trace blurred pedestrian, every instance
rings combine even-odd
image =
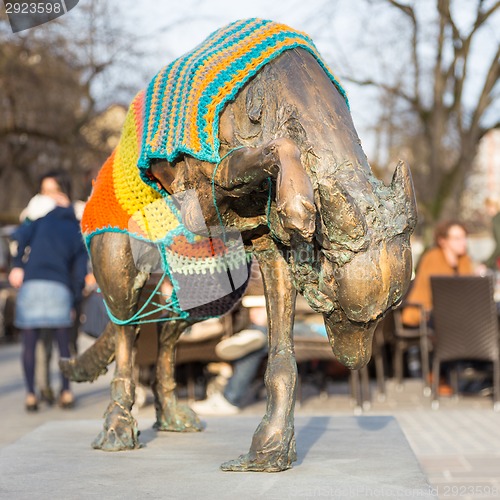
[[[35,355],[36,363],[35,379],[40,391],[40,398],[51,406],[55,401],[55,396],[51,384],[50,368],[52,356],[53,340],[53,334],[51,329],[40,329]],[[41,177],[39,188],[39,192],[30,200],[28,204],[22,211],[20,215],[20,222],[23,224],[29,224],[45,216],[57,206],[56,200],[45,192],[50,190],[50,181],[46,181]],[[29,246],[25,250],[25,255],[30,251]]]
[[[13,258],[13,268],[8,276],[11,285],[20,289],[17,297],[15,325],[20,329],[23,349],[22,359],[27,392],[25,406],[28,411],[36,411],[39,407],[34,385],[36,345],[42,331],[47,330],[56,338],[61,357],[70,357],[70,334],[75,318],[75,311],[80,301],[87,269],[87,254],[82,238],[78,221],[70,201],[71,187],[67,173],[60,171],[54,171],[43,175],[40,185],[40,194],[44,202],[53,201],[52,210],[49,203],[47,212],[34,220],[28,219],[13,233],[12,238],[17,244],[17,250]],[[74,405],[74,397],[70,390],[68,379],[61,375],[62,386],[59,401],[60,407],[69,408]]]
[[[232,374],[222,391],[215,392],[206,399],[192,403],[191,406],[195,412],[201,415],[231,415],[239,413],[244,401],[247,397],[249,389],[267,352],[267,315],[264,295],[256,296],[248,295],[243,297],[242,306],[247,309],[249,322],[244,329],[221,341],[217,344],[215,351],[219,359],[232,363]]]

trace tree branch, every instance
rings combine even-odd
[[[361,80],[347,76],[343,76],[341,79],[362,86],[374,86],[382,89],[387,92],[402,98],[409,103],[418,111],[418,102],[415,97],[407,94],[401,88],[396,86],[392,86],[369,79]]]
[[[389,3],[400,10],[406,15],[411,18],[413,23],[416,24],[416,18],[415,13],[413,7],[402,3],[396,0],[387,0],[388,4]]]
[[[491,104],[491,93],[495,85],[498,81],[500,77],[500,45],[499,45],[490,65],[476,106],[473,115],[469,129],[469,133],[477,133],[477,129],[479,128],[479,123],[489,104]]]
[[[487,11],[483,12],[482,12],[480,7],[482,2],[479,3],[478,9],[478,13],[476,18],[476,22],[474,24],[473,32],[477,31],[478,28],[487,21],[488,18],[499,8],[500,8],[500,1],[497,1]]]
[[[418,21],[412,6],[406,5],[396,0],[387,0],[387,2],[397,8],[406,15],[410,19],[412,27],[412,34],[411,38],[412,42],[412,63],[414,71],[414,80],[413,84],[414,100],[414,104],[416,108],[420,107],[420,78],[421,73],[420,68],[420,64],[418,56],[418,40],[419,28]]]

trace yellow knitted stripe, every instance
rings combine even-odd
[[[141,208],[131,216],[131,220],[135,222],[146,234],[149,240],[153,241],[153,242],[164,239],[167,234],[178,226],[179,224],[178,220],[170,210],[162,196]]]
[[[161,194],[145,183],[140,177],[137,163],[140,152],[140,142],[134,114],[133,102],[127,114],[120,141],[116,150],[113,172],[114,187],[117,201],[126,212],[130,214],[132,226],[134,222],[153,241],[164,238],[166,233],[178,226],[178,221],[167,205]]]

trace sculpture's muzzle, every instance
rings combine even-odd
[[[352,369],[359,369],[367,364],[371,356],[373,334],[378,322],[388,310],[401,300],[406,292],[410,280],[411,268],[411,254],[407,235],[399,235],[393,238],[356,255],[351,262],[335,270],[326,258],[323,262],[323,272],[320,287],[323,293],[337,300],[337,306],[333,312],[324,316],[325,324],[334,355],[343,364]]]
[[[355,323],[351,321],[342,313],[339,323],[337,315],[329,317],[325,316],[325,324],[329,340],[335,357],[345,366],[351,369],[359,369],[365,366],[371,358],[373,334],[378,321],[373,321],[367,324]]]

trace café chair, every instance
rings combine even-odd
[[[402,388],[404,367],[404,353],[414,346],[418,347],[420,355],[420,365],[422,373],[423,385],[423,392],[424,396],[431,396],[430,377],[429,378],[430,369],[429,356],[432,345],[428,336],[432,333],[427,325],[427,319],[423,307],[419,304],[403,303],[403,305],[393,311],[392,315],[393,323],[393,333],[392,342],[394,350],[393,361],[394,374],[398,388]],[[420,313],[420,324],[416,327],[409,327],[404,325],[402,321],[402,312],[405,307],[410,307],[419,309]]]
[[[498,313],[494,299],[494,281],[492,276],[481,277],[471,276],[451,277],[437,276],[431,278],[431,284],[433,300],[433,311],[435,335],[432,388],[432,407],[436,409],[439,405],[437,389],[441,363],[445,361],[475,360],[482,361],[489,361],[493,363],[493,402],[495,411],[500,411],[500,337]]]

